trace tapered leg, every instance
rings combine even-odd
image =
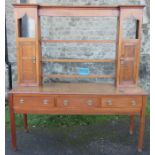
[[[142,102],[142,108],[140,116],[140,122],[139,131],[138,146],[138,151],[141,152],[142,152],[143,146],[144,133],[145,121],[145,116],[146,102],[146,96],[143,96],[143,101],[142,99],[143,104]]]
[[[24,128],[25,132],[28,132],[28,127],[27,118],[27,114],[23,114],[23,120]]]
[[[131,115],[130,118],[130,122],[129,131],[130,135],[133,135],[134,127],[134,115]]]
[[[9,100],[10,114],[10,122],[11,136],[11,144],[14,151],[16,151],[16,135],[15,120],[15,116],[13,108],[13,96],[11,93],[9,96]]]

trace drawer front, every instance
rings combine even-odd
[[[40,108],[45,109],[43,108],[48,109],[54,107],[54,98],[50,96],[15,96],[14,99],[14,107],[16,108],[20,108],[24,109],[25,107],[25,109],[29,108],[33,109],[33,108],[37,109]]]
[[[61,97],[57,97],[57,99],[56,106],[62,108],[94,108],[101,107],[100,104],[100,98],[92,97],[80,97],[82,96],[76,97],[71,97],[59,96]]]
[[[101,103],[102,107],[107,108],[111,108],[109,107],[114,108],[140,108],[142,104],[142,98],[140,97],[136,97],[132,96],[134,97],[126,96],[114,96],[116,97],[112,96],[112,97],[110,96],[108,97],[103,97],[101,101]]]

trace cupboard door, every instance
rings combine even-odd
[[[37,79],[36,78],[36,61],[35,44],[31,43],[21,43],[19,47],[19,59],[18,57],[19,62],[18,66],[19,70],[19,83],[25,85],[31,85],[35,84]]]
[[[119,81],[120,79],[120,85],[135,85],[137,80],[136,81],[137,75],[137,71],[138,73],[137,66],[137,61],[138,51],[139,53],[138,49],[138,45],[137,41],[133,41],[129,40],[131,41],[125,41],[122,43],[122,47],[120,61],[120,76]]]

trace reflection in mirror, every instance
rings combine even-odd
[[[138,31],[139,21],[133,17],[132,18],[128,18],[123,21],[123,39],[138,39],[139,35],[138,37]]]
[[[25,14],[20,20],[19,18],[19,37],[23,37],[34,38],[35,36],[35,24],[34,19],[30,17]]]

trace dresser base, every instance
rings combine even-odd
[[[28,132],[27,114],[49,114],[56,115],[54,114],[75,115],[117,115],[115,114],[124,115],[130,115],[130,121],[129,132],[132,136],[134,128],[134,116],[139,114],[140,120],[139,130],[138,147],[138,151],[141,152],[143,147],[143,142],[145,121],[146,93],[140,88],[124,88],[116,89],[113,85],[95,84],[54,84],[50,86],[36,87],[17,87],[10,92],[9,96],[10,114],[11,134],[11,138],[12,146],[13,150],[16,150],[16,136],[15,117],[15,113],[23,114],[23,122],[25,131]]]

